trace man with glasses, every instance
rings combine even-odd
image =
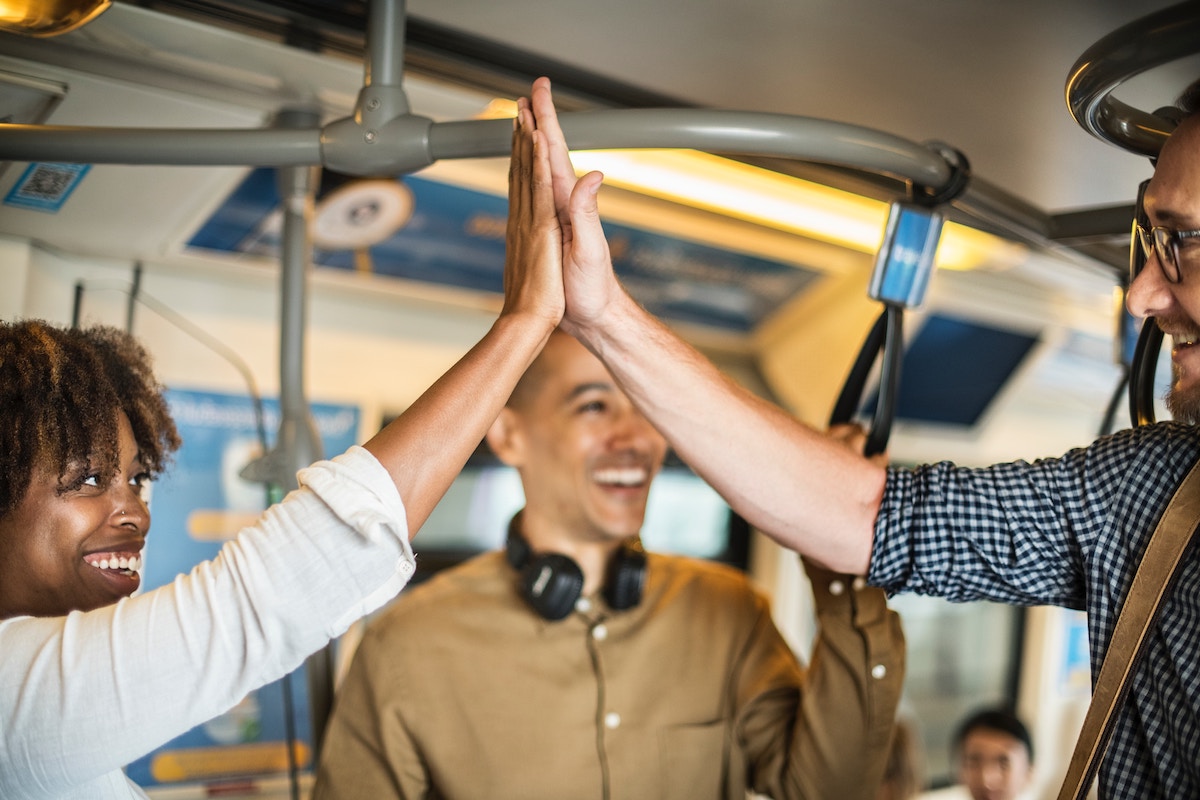
[[[1191,245],[1189,240],[1200,237],[1200,229],[1182,231],[1160,226],[1154,226],[1148,229],[1139,221],[1134,224],[1134,232],[1138,240],[1134,246],[1140,245],[1144,259],[1149,259],[1152,253],[1157,256],[1165,277],[1169,283],[1177,284],[1182,281],[1180,247],[1181,243],[1186,245],[1184,259],[1189,258],[1186,254]]]
[[[599,173],[576,178],[554,116],[548,83],[539,82],[532,97],[535,113],[548,135],[556,201],[563,223],[566,314],[562,325],[601,358],[629,396],[683,458],[755,526],[787,546],[836,571],[865,575],[868,582],[892,592],[913,591],[960,601],[989,600],[1025,605],[1054,604],[1088,611],[1092,666],[1098,670],[1146,543],[1178,485],[1200,453],[1200,206],[1200,81],[1190,87],[1180,102],[1185,118],[1164,146],[1145,196],[1147,220],[1135,237],[1149,258],[1127,293],[1130,312],[1154,320],[1174,341],[1175,380],[1170,406],[1177,420],[1120,432],[1058,458],[969,469],[945,463],[908,469],[879,467],[861,456],[861,431],[825,436],[737,386],[628,297],[613,272],[596,205]],[[1100,796],[1145,799],[1200,797],[1200,556],[1194,549],[1181,567],[1175,590],[1166,600],[1144,658],[1133,677],[1100,773]]]

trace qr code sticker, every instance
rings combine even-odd
[[[59,209],[91,166],[84,164],[56,163],[32,163],[24,172],[4,200],[5,204],[31,209],[53,212]]]

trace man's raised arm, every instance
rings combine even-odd
[[[874,522],[884,485],[884,471],[846,445],[808,427],[734,383],[704,357],[636,303],[618,282],[600,223],[596,197],[603,175],[593,172],[577,180],[554,108],[549,82],[541,78],[533,85],[532,104],[538,127],[548,142],[556,205],[563,233],[566,312],[561,326],[599,356],[642,412],[667,438],[684,461],[714,487],[747,521],[784,545],[836,571],[864,574],[869,562]]]

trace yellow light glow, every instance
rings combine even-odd
[[[572,152],[572,161],[577,171],[601,170],[608,184],[822,240],[865,252],[874,252],[880,245],[888,206],[884,203],[702,152],[690,150],[613,150]]]
[[[888,203],[696,150],[624,150],[571,151],[572,164],[579,175],[595,170],[603,173],[605,184],[846,247],[859,252],[874,254],[881,244],[888,211]],[[939,268],[969,270],[985,264],[1003,267],[1022,259],[1022,246],[975,229],[949,222],[943,228],[935,263]],[[492,118],[515,116],[516,108],[514,101],[493,100],[481,116]]]
[[[991,269],[997,270],[1015,267],[1027,258],[1026,249],[1021,245],[986,232],[953,222],[945,222],[935,258],[935,265],[939,268],[960,271],[964,271],[986,266]]]
[[[36,37],[50,37],[77,29],[96,17],[111,5],[111,0],[0,0],[0,30]]]

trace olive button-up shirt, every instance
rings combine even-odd
[[[516,575],[501,553],[488,553],[410,590],[369,627],[340,690],[326,738],[313,799],[448,798],[459,800],[602,798],[606,800],[744,798],[748,789],[779,799],[873,800],[883,769],[903,677],[903,642],[897,615],[887,609],[883,593],[854,579],[810,569],[817,601],[819,632],[810,667],[804,670],[772,622],[768,603],[742,572],[707,562],[650,553],[644,597],[635,608],[614,613],[596,596],[558,623],[538,618],[516,591]]]

